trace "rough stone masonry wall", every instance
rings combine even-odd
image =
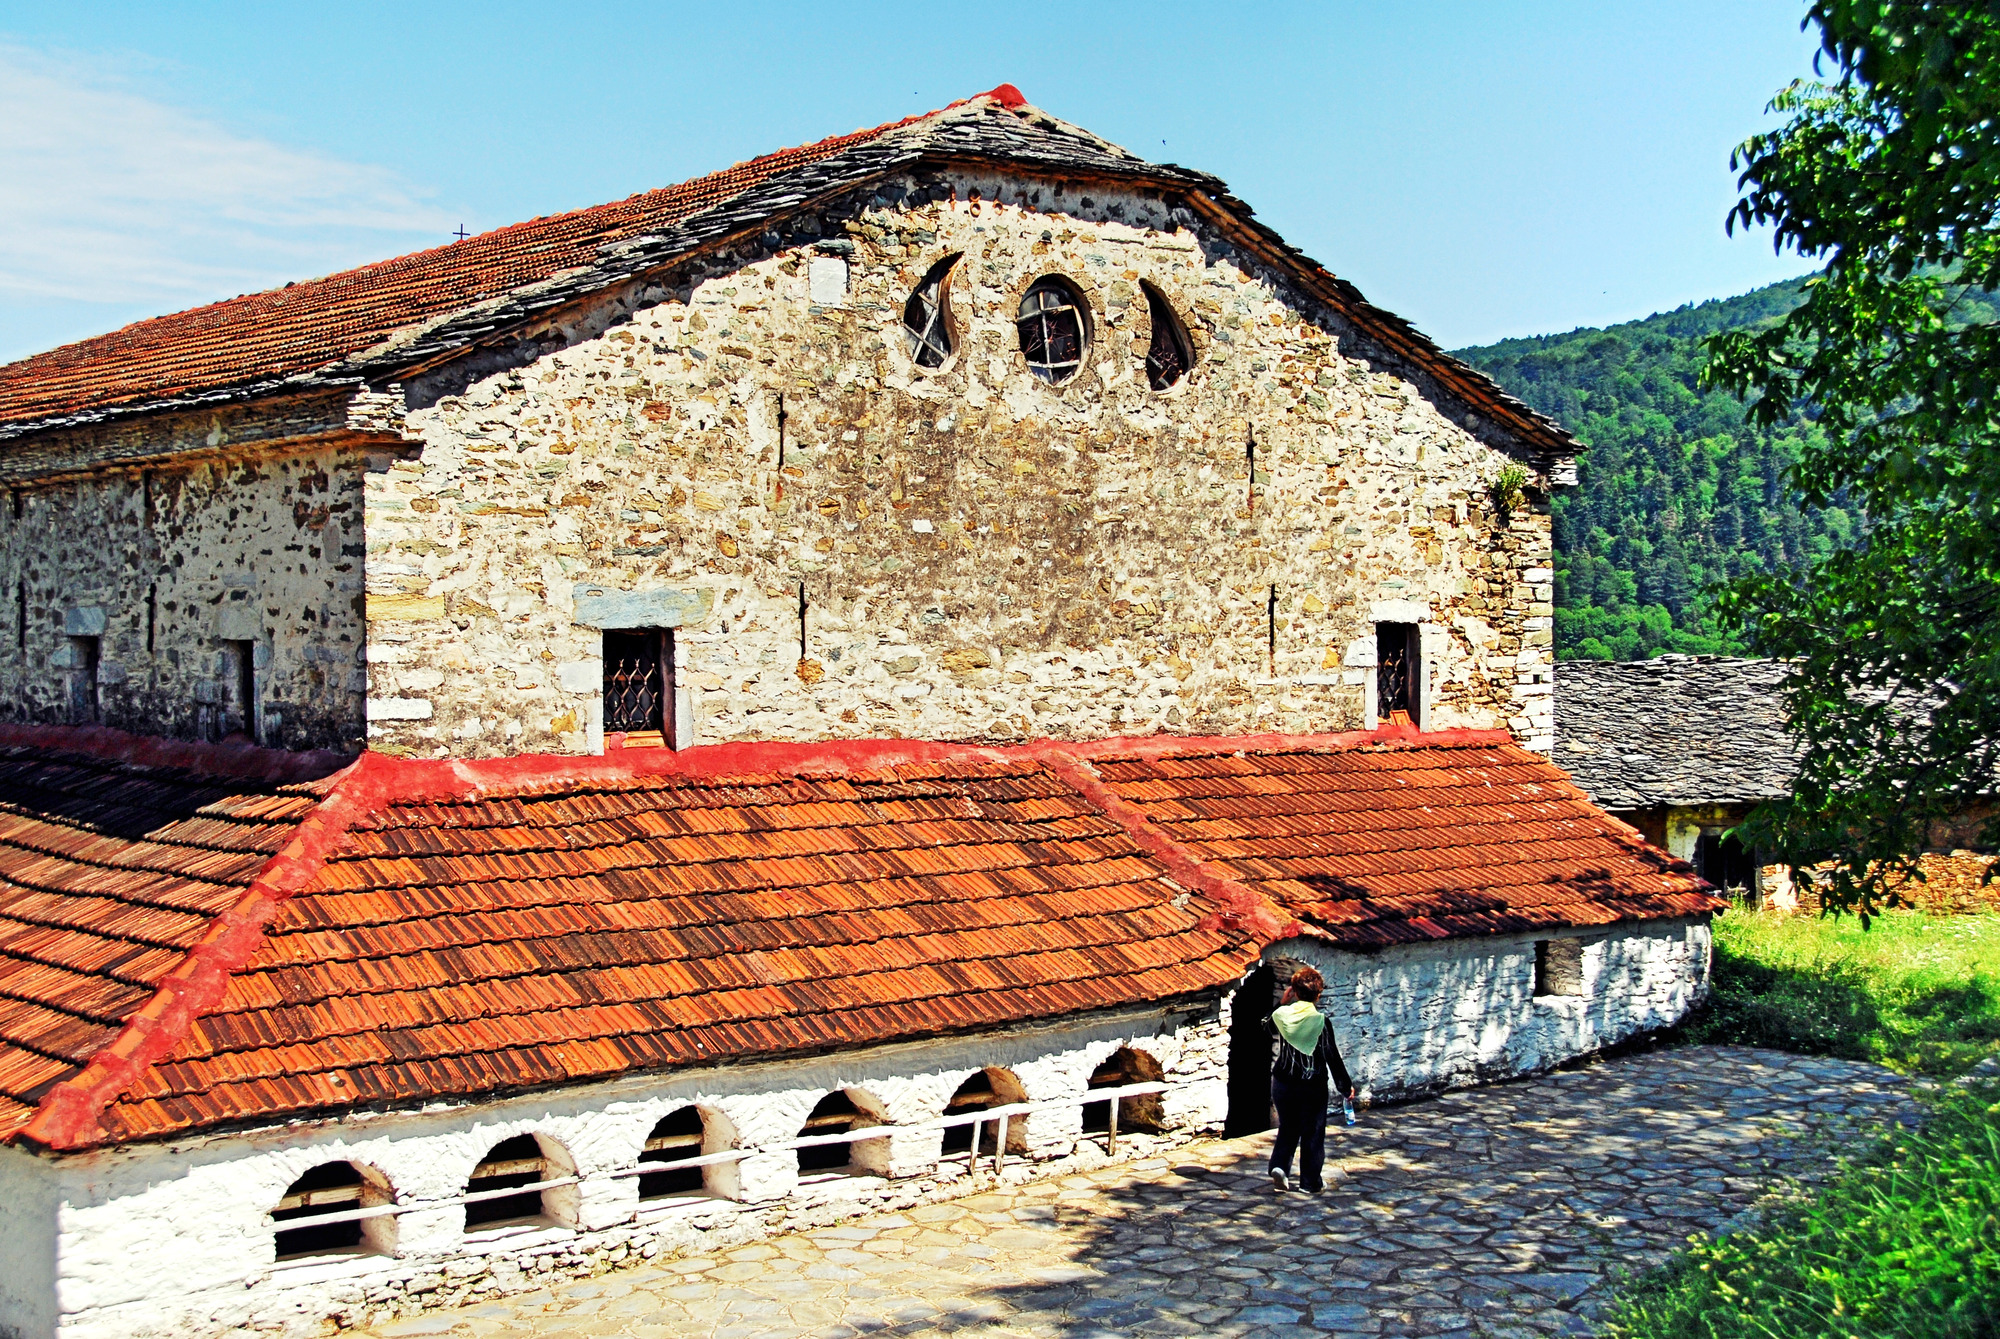
[[[537,355],[484,376],[409,387],[420,451],[368,480],[370,738],[375,748],[430,755],[594,751],[602,746],[600,635],[579,604],[641,611],[627,621],[676,621],[691,741],[887,736],[970,739],[1346,729],[1372,725],[1375,620],[1423,622],[1428,727],[1507,726],[1534,748],[1550,745],[1550,520],[1539,500],[1498,517],[1489,492],[1507,443],[1320,306],[1162,201],[981,175],[895,182],[525,337]],[[1095,328],[1087,367],[1062,388],[1039,383],[1019,354],[1013,319],[1026,286],[1048,274],[1068,277],[1088,300]],[[936,260],[954,254],[955,355],[936,371],[915,365],[900,323],[906,298]],[[1141,280],[1161,290],[1191,334],[1197,365],[1180,386],[1155,393],[1143,373],[1151,319]]]
[[[1598,931],[1564,931],[1398,946],[1370,954],[1351,954],[1306,937],[1277,942],[1265,957],[1311,963],[1328,981],[1320,1006],[1329,1015],[1350,1074],[1366,1098],[1377,1101],[1541,1071],[1636,1035],[1672,1026],[1707,993],[1710,975],[1711,931],[1706,917],[1662,921]],[[1582,939],[1582,990],[1570,995],[1536,995],[1536,939],[1560,936]]]
[[[890,1136],[858,1157],[891,1175],[834,1176],[800,1186],[792,1153],[758,1156],[710,1178],[720,1198],[645,1206],[634,1178],[611,1176],[632,1166],[660,1118],[692,1102],[704,1113],[709,1151],[791,1139],[818,1098],[837,1089],[893,1125],[937,1118],[960,1083],[986,1065],[1007,1068],[1032,1102],[1081,1095],[1093,1070],[1122,1046],[1145,1053],[1168,1081],[1160,1134],[1121,1140],[1120,1157],[1180,1142],[1221,1124],[1226,1096],[1228,1002],[1180,1013],[1125,1011],[983,1036],[877,1048],[824,1057],[646,1078],[415,1113],[360,1117],[49,1161],[0,1148],[0,1187],[27,1220],[27,1246],[43,1251],[60,1241],[53,1280],[26,1254],[21,1300],[0,1284],[0,1335],[12,1324],[21,1339],[195,1339],[228,1333],[319,1335],[328,1317],[359,1324],[519,1291],[667,1254],[708,1251],[779,1233],[963,1194],[969,1187],[963,1155],[939,1165],[937,1130]],[[571,1226],[523,1225],[466,1233],[461,1205],[382,1219],[384,1253],[275,1262],[269,1210],[302,1173],[329,1160],[354,1160],[384,1177],[401,1203],[460,1195],[471,1168],[502,1138],[534,1133],[583,1179],[565,1194]],[[1010,1182],[1104,1164],[1107,1155],[1096,1137],[1079,1141],[1080,1107],[1031,1114],[1024,1147],[1005,1172]]]
[[[120,468],[49,482],[25,481],[0,502],[0,596],[7,617],[0,627],[0,718],[37,723],[86,723],[78,711],[80,680],[87,674],[76,637],[99,638],[96,684],[100,723],[142,734],[215,739],[244,725],[229,641],[252,643],[262,742],[284,748],[357,748],[362,734],[363,460],[353,449],[259,450],[209,456],[142,469]]]

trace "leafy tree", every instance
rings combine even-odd
[[[1992,296],[2000,282],[2000,6],[1921,0],[1820,0],[1808,9],[1836,78],[1790,86],[1771,105],[1791,119],[1746,141],[1733,157],[1742,193],[1730,225],[1770,225],[1779,245],[1822,263],[1795,306],[1766,328],[1722,331],[1710,337],[1709,385],[1748,396],[1750,423],[1773,429],[1809,410],[1816,422],[1789,463],[1789,479],[1811,505],[1858,501],[1869,524],[1852,545],[1818,552],[1780,516],[1766,519],[1793,569],[1743,575],[1722,602],[1722,618],[1765,652],[1796,661],[1785,690],[1805,752],[1792,798],[1758,813],[1747,835],[1798,865],[1835,861],[1826,904],[1869,914],[1883,904],[1886,880],[1910,871],[1933,823],[1991,784],[2000,754],[2000,415],[2000,326]]]
[[[1819,430],[1804,413],[1770,427],[1749,423],[1740,397],[1701,382],[1704,337],[1719,331],[1765,327],[1799,301],[1799,284],[1786,283],[1604,329],[1508,341],[1459,353],[1527,402],[1563,422],[1590,450],[1580,459],[1580,486],[1556,496],[1556,650],[1562,658],[1631,659],[1666,652],[1748,652],[1748,638],[1719,620],[1711,589],[1746,572],[1772,572],[1788,559],[1787,544],[1816,554],[1853,541],[1859,518],[1843,502],[1808,509],[1783,480],[1805,440]]]

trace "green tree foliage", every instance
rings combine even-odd
[[[1559,494],[1553,503],[1556,549],[1556,645],[1559,658],[1636,659],[1663,652],[1744,653],[1749,647],[1741,632],[1719,622],[1712,590],[1721,583],[1814,560],[1854,543],[1860,532],[1859,512],[1837,499],[1818,507],[1803,506],[1789,481],[1789,470],[1820,429],[1800,413],[1768,426],[1750,422],[1739,396],[1701,384],[1705,337],[1725,331],[1769,327],[1800,301],[1801,284],[1789,282],[1612,327],[1503,342],[1457,353],[1536,409],[1558,420],[1590,448],[1579,463],[1579,487]]]
[[[2000,7],[1919,0],[1822,0],[1808,8],[1839,81],[1791,86],[1772,105],[1790,120],[1745,142],[1734,157],[1742,195],[1731,224],[1770,226],[1779,246],[1823,263],[1797,306],[1768,328],[1720,332],[1711,338],[1713,384],[1751,399],[1750,423],[1775,432],[1810,405],[1819,431],[1802,441],[1791,475],[1808,503],[1859,502],[1870,522],[1861,544],[1808,560],[1802,570],[1741,578],[1719,612],[1763,651],[1795,661],[1786,697],[1805,751],[1790,799],[1761,809],[1745,836],[1799,864],[1836,862],[1824,902],[1869,914],[1883,901],[1885,881],[1910,870],[1935,820],[1992,786],[2000,750],[2000,331],[1992,303],[2000,266]]]

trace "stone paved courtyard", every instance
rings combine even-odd
[[[1323,1197],[1273,1193],[1264,1172],[1269,1136],[1198,1143],[1163,1157],[987,1193],[696,1258],[676,1259],[474,1307],[399,1321],[358,1335],[520,1337],[934,1336],[1282,1335],[1583,1335],[1614,1271],[1658,1260],[1691,1233],[1737,1216],[1778,1176],[1812,1177],[1829,1165],[1823,1141],[1797,1135],[1827,1121],[1883,1122],[1911,1109],[1898,1080],[1877,1067],[1719,1046],[1658,1053],[1372,1112],[1329,1134],[1329,1160],[1341,1173]]]

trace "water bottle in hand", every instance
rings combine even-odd
[[[1356,1125],[1357,1119],[1353,1096],[1350,1094],[1343,1097],[1343,1109],[1344,1123],[1348,1126]]]

